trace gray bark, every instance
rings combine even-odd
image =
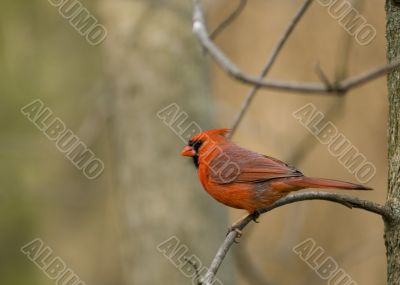
[[[388,138],[388,157],[389,161],[387,205],[389,205],[397,215],[400,213],[400,182],[399,178],[400,172],[400,85],[400,71],[397,70],[390,73],[388,77],[389,113]],[[387,285],[400,285],[400,223],[390,223],[386,222],[385,227],[385,242],[387,250]],[[386,4],[387,20],[387,29],[386,33],[387,41],[387,57],[390,62],[398,58],[400,53],[400,5],[394,3],[397,1],[387,0]]]
[[[103,1],[101,8],[109,34],[103,45],[106,57],[106,73],[112,99],[111,134],[114,142],[115,162],[112,166],[122,214],[125,218],[124,243],[122,249],[125,259],[126,283],[146,285],[163,284],[191,284],[191,280],[186,277],[161,253],[157,251],[157,245],[175,235],[188,249],[187,256],[194,254],[199,257],[203,265],[208,265],[216,249],[226,233],[227,226],[226,209],[209,198],[199,184],[195,167],[190,159],[180,156],[179,153],[184,144],[172,130],[157,117],[157,112],[171,103],[175,103],[190,116],[184,125],[192,121],[196,122],[204,129],[210,127],[212,102],[209,96],[208,81],[204,57],[192,34],[191,27],[191,14],[189,1]],[[224,283],[232,284],[232,277],[220,276]]]

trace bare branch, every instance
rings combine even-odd
[[[286,29],[277,43],[272,53],[269,57],[260,74],[259,79],[260,81],[266,76],[273,65],[277,57],[287,41],[292,33],[294,29],[312,2],[312,0],[305,0],[292,19],[289,23]],[[260,87],[258,86],[253,86],[247,95],[242,104],[239,112],[234,120],[234,122],[231,128],[232,130],[229,135],[232,136],[235,132],[242,119],[253,99]]]
[[[318,82],[314,83],[305,83],[290,81],[268,80],[261,80],[254,76],[246,74],[238,67],[214,44],[210,38],[206,28],[201,5],[200,0],[192,0],[193,4],[193,31],[202,45],[209,53],[220,67],[228,74],[237,80],[247,84],[253,85],[262,88],[266,88],[283,91],[302,93],[328,93],[333,94],[346,92],[381,76],[384,75],[400,66],[400,61],[396,60],[389,64],[385,64],[345,80],[334,83],[330,89],[324,84]]]
[[[311,200],[324,200],[329,201],[343,205],[349,208],[356,208],[366,210],[366,211],[380,215],[386,222],[391,222],[397,219],[391,210],[391,209],[386,206],[369,201],[346,195],[328,192],[303,192],[289,195],[264,208],[258,209],[258,214],[264,214],[276,208],[289,204],[302,201]],[[239,234],[239,231],[243,230],[254,218],[254,215],[248,215],[242,220],[235,224],[229,232],[224,241],[218,250],[205,276],[202,281],[202,284],[207,285],[212,284],[218,270],[230,248]]]

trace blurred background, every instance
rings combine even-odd
[[[91,45],[52,4],[58,1],[30,0],[1,1],[0,8],[0,86],[3,102],[0,106],[1,125],[0,258],[1,284],[54,284],[57,280],[52,280],[21,252],[19,248],[38,237],[86,284],[190,284],[190,280],[157,249],[157,245],[174,236],[207,267],[225,236],[227,227],[246,213],[217,204],[202,189],[191,161],[178,155],[184,144],[171,128],[156,116],[158,111],[173,103],[189,116],[185,124],[194,121],[204,129],[215,127],[229,127],[250,87],[233,81],[207,58],[191,32],[191,1],[173,0],[104,0],[79,2],[108,30],[107,38],[98,45]],[[218,274],[219,279],[225,284],[327,284],[292,251],[293,247],[310,237],[359,284],[384,284],[386,262],[382,222],[379,216],[321,201],[308,201],[285,206],[263,216],[260,224],[250,224],[239,245],[235,245]],[[305,95],[263,90],[259,92],[233,138],[237,144],[291,163],[308,175],[357,181],[292,115],[293,111],[312,102],[377,168],[376,176],[367,184],[375,191],[349,194],[383,203],[386,191],[386,131],[387,107],[385,78],[381,78],[349,92],[345,97],[320,94]],[[320,81],[314,70],[317,62],[331,80],[345,78],[385,62],[385,25],[384,2],[360,1],[351,2],[377,31],[376,38],[368,45],[360,46],[316,0],[311,6],[286,45],[270,73],[269,78],[299,81]],[[216,38],[216,43],[244,70],[251,74],[258,74],[278,39],[302,1],[294,0],[251,0],[238,18]],[[104,162],[105,170],[97,179],[89,181],[19,109],[38,98]],[[237,6],[236,0],[205,1],[209,29],[213,29]]]

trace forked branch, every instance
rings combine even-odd
[[[237,80],[243,83],[248,84],[262,88],[266,88],[284,91],[300,93],[331,93],[329,94],[343,93],[360,86],[379,77],[384,75],[400,66],[400,61],[396,60],[391,63],[382,65],[350,78],[336,82],[329,86],[325,84],[318,82],[305,83],[301,82],[274,80],[264,80],[244,72],[229,59],[211,39],[206,27],[203,10],[201,4],[201,0],[192,0],[193,4],[193,31],[206,51],[210,54],[217,64],[228,74]]]

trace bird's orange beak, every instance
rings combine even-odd
[[[183,156],[187,156],[192,157],[196,155],[196,153],[194,149],[190,146],[185,146],[181,152],[182,157]]]

